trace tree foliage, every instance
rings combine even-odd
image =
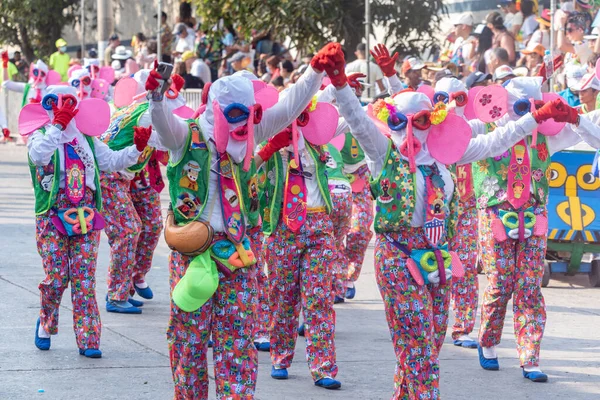
[[[253,29],[260,31],[271,29],[277,38],[289,37],[298,49],[304,51],[314,51],[328,41],[335,40],[343,42],[349,54],[364,37],[365,15],[365,0],[213,0],[191,0],[197,7],[197,12],[202,19],[204,27],[210,32],[211,28],[221,21],[239,27],[246,35]],[[391,48],[406,53],[417,53],[436,44],[435,35],[441,16],[445,11],[443,0],[371,0],[371,17],[372,27],[376,25],[386,29],[385,43]]]
[[[32,61],[37,57],[47,56],[56,50],[54,44],[57,39],[61,37],[62,29],[75,21],[80,0],[0,0],[0,44],[18,45],[23,55],[27,60]]]

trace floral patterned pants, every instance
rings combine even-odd
[[[256,307],[256,277],[252,268],[241,268],[226,278],[223,274],[219,273],[219,285],[214,295],[200,308],[194,312],[184,312],[171,301],[171,310],[167,336],[172,373],[175,389],[175,399],[182,400],[208,399],[209,380],[207,362],[207,345],[212,333],[214,369],[217,399],[239,399],[254,398],[258,364],[257,351],[253,342],[254,318],[253,312]],[[171,293],[184,274],[192,259],[173,250],[169,261]]]
[[[77,346],[81,349],[98,349],[100,344],[101,326],[100,316],[95,296],[96,282],[95,278],[98,249],[100,237],[100,231],[96,230],[84,235],[68,236],[61,234],[50,219],[56,214],[52,208],[48,213],[36,216],[36,237],[38,253],[40,254],[46,278],[39,284],[41,306],[40,321],[43,328],[52,335],[58,334],[59,309],[63,293],[69,284],[71,285],[71,296],[73,307],[73,327],[76,337]],[[55,206],[56,209],[69,208],[73,207],[64,190],[60,188]],[[87,189],[83,203],[91,208],[95,206],[94,195],[91,190]]]
[[[134,207],[141,222],[141,228],[139,237],[137,243],[135,261],[133,268],[132,279],[133,283],[145,281],[145,277],[152,267],[152,263],[153,255],[159,241],[163,226],[161,210],[160,194],[150,187],[139,189],[131,189],[130,194]]]
[[[333,231],[336,249],[334,258],[333,269],[333,287],[334,295],[343,298],[345,297],[346,287],[346,282],[348,274],[348,260],[346,256],[344,241],[351,227],[352,211],[352,192],[344,193],[331,193],[333,208],[330,216],[333,226]]]
[[[439,399],[439,366],[438,355],[443,343],[447,326],[450,291],[449,285],[439,286],[429,285],[417,286],[406,266],[406,256],[381,234],[377,234],[375,252],[375,270],[377,283],[383,300],[388,324],[397,361],[395,377],[395,391],[392,399]],[[398,242],[405,243],[409,250],[428,248],[427,241],[422,228],[410,228],[400,232],[388,232],[389,236]]]
[[[367,182],[361,192],[353,193],[353,198],[351,228],[346,238],[346,245],[345,252],[348,262],[348,281],[355,282],[359,277],[362,267],[366,251],[373,234],[371,227],[374,218],[373,201],[368,182],[370,175],[367,171],[362,177]]]
[[[468,207],[464,208],[464,212],[459,217],[456,229],[456,234],[449,242],[450,249],[457,252],[462,262],[465,272],[463,278],[452,278],[452,305],[455,317],[455,321],[452,330],[452,338],[455,340],[464,335],[468,335],[473,331],[476,317],[478,301],[478,279],[477,272],[478,240],[477,209],[473,203]]]
[[[255,311],[255,331],[254,336],[255,340],[264,338],[269,339],[269,333],[268,331],[269,327],[270,313],[268,291],[268,279],[264,269],[265,268],[264,247],[263,243],[264,237],[261,225],[248,230],[248,236],[251,243],[251,247],[258,262],[252,267],[256,269],[256,284],[258,301],[257,302],[257,308]]]
[[[500,344],[508,301],[513,298],[514,329],[521,366],[529,365],[538,366],[540,347],[546,321],[546,312],[544,299],[541,289],[547,238],[532,236],[523,242],[511,239],[498,243],[494,238],[492,231],[492,221],[497,217],[492,207],[479,212],[479,226],[481,246],[481,257],[482,265],[488,279],[488,285],[484,292],[479,340],[481,346],[490,347]],[[538,211],[546,216],[546,209]]]
[[[130,193],[130,181],[117,173],[101,173],[101,180],[104,215],[106,223],[105,230],[111,250],[111,257],[107,282],[108,286],[108,300],[124,301],[128,300],[130,294],[131,280],[136,260],[136,252],[141,229],[141,221],[134,206]]]
[[[266,256],[269,274],[269,296],[271,311],[271,334],[270,343],[272,364],[287,369],[293,360],[297,335],[298,319],[301,307],[304,317],[307,361],[314,381],[326,377],[336,377],[337,370],[334,338],[335,334],[335,312],[333,308],[332,280],[333,274],[331,267],[334,257],[335,247],[332,231],[333,227],[329,215],[323,212],[308,213],[306,221],[298,233],[294,233],[280,220],[275,231],[266,241]]]

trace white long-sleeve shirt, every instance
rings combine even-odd
[[[380,132],[361,107],[359,102],[347,85],[336,92],[340,112],[350,126],[353,134],[356,138],[364,151],[372,174],[374,178],[378,177],[382,171],[390,140]],[[537,126],[535,119],[529,114],[516,122],[509,122],[505,127],[497,128],[492,134],[484,135],[479,135],[471,140],[465,153],[458,163],[464,164],[499,155],[525,137]],[[425,196],[425,182],[421,173],[416,173],[416,203],[411,226],[420,227],[424,225]],[[445,183],[444,188],[447,201],[451,201],[454,189],[454,184],[450,173],[444,164],[436,162],[441,176]],[[475,123],[471,125],[472,129],[485,129],[485,123]],[[400,148],[400,143],[396,143],[396,147]]]
[[[91,157],[93,156],[91,149],[87,141],[82,134],[71,125],[75,122],[71,122],[69,125],[68,141],[65,137],[65,133],[56,127],[51,125],[47,125],[45,134],[38,130],[33,133],[29,139],[27,144],[29,152],[29,156],[34,165],[39,166],[45,166],[49,164],[54,153],[58,150],[59,157],[60,177],[59,188],[65,188],[65,171],[64,144],[76,139],[86,153]],[[115,172],[121,170],[135,164],[141,153],[136,148],[134,145],[119,151],[113,151],[107,145],[94,137],[94,142],[95,154],[99,170],[107,172]],[[93,190],[97,189],[94,181],[96,172],[94,165],[85,165],[86,173],[86,186]]]
[[[275,135],[285,128],[302,113],[320,87],[323,73],[317,73],[310,66],[297,83],[289,89],[289,94],[272,107],[264,111],[261,122],[254,127],[254,133],[255,143],[260,143]],[[171,113],[164,101],[156,102],[150,100],[150,111],[153,126],[160,138],[162,145],[169,149],[171,160],[180,160],[185,151],[189,129],[187,122]],[[218,176],[215,172],[216,168],[212,167],[209,179],[207,204],[200,217],[200,221],[209,222],[216,232],[225,232],[220,201],[215,197],[219,195],[218,188]],[[213,140],[208,140],[207,146],[211,153],[213,164],[217,160],[218,156]],[[203,132],[205,139],[209,136],[207,132]]]

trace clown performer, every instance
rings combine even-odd
[[[202,234],[193,235],[195,249],[184,249],[190,242],[171,242],[170,269],[172,296],[171,317],[167,333],[176,399],[208,399],[207,344],[211,332],[214,343],[213,351],[217,398],[252,397],[255,390],[258,362],[256,349],[253,343],[254,311],[256,307],[256,290],[255,261],[246,232],[246,219],[251,203],[248,192],[255,173],[253,159],[254,143],[262,142],[283,129],[299,116],[320,87],[323,66],[331,58],[327,46],[316,55],[313,65],[290,91],[287,97],[262,113],[263,106],[268,106],[273,94],[269,88],[261,88],[261,82],[251,80],[238,73],[213,82],[208,91],[205,110],[198,119],[183,120],[173,115],[165,103],[159,89],[162,79],[157,71],[152,71],[145,86],[151,92],[150,109],[153,124],[163,145],[171,151],[167,173],[173,214],[167,218],[166,233],[195,231]],[[197,191],[183,187],[178,184],[185,172],[183,167],[191,161],[196,161],[201,167]]]
[[[69,74],[68,84],[76,89],[79,99],[85,99],[90,97],[97,98],[107,101],[111,100],[109,92],[110,84],[102,78],[93,78],[87,69],[70,67]]]
[[[6,90],[24,93],[22,102],[22,106],[32,103],[40,103],[42,99],[47,93],[47,86],[60,83],[61,79],[60,75],[56,72],[48,69],[48,67],[42,60],[38,60],[36,63],[31,65],[30,70],[30,80],[26,83],[16,82],[9,79],[7,66],[8,62],[8,52],[2,52],[2,60],[4,73],[2,85]]]
[[[353,299],[356,294],[355,283],[359,278],[367,249],[373,234],[371,227],[373,220],[373,201],[369,186],[370,174],[364,154],[362,149],[348,128],[344,135],[343,147],[340,151],[342,158],[343,172],[347,177],[352,187],[352,204],[350,229],[345,238],[345,246],[342,242],[344,269],[346,276],[345,281],[346,291],[343,297],[347,299]],[[362,97],[362,92],[366,84],[358,79],[365,78],[364,74],[356,73],[348,76],[348,82],[358,98]],[[328,85],[319,96],[319,101],[330,102],[335,105],[335,94],[336,90],[333,85]],[[338,130],[348,126],[341,117]]]
[[[117,152],[110,150],[105,144],[93,137],[101,134],[108,127],[110,112],[108,105],[101,100],[93,99],[79,101],[73,88],[66,86],[50,86],[40,104],[29,104],[22,109],[19,119],[20,134],[31,135],[28,141],[30,171],[34,187],[36,222],[36,239],[46,276],[39,286],[41,294],[41,309],[35,332],[35,345],[41,350],[50,350],[51,336],[58,333],[59,308],[63,292],[70,283],[73,308],[73,325],[80,354],[92,358],[101,358],[100,343],[101,323],[95,296],[95,274],[100,232],[104,225],[102,214],[102,200],[98,171],[117,171],[134,164],[147,144],[149,132],[135,132],[134,145]]]
[[[108,290],[106,308],[108,312],[131,314],[140,314],[143,302],[129,297],[134,293],[145,299],[153,299],[153,293],[145,278],[151,268],[154,251],[158,243],[163,226],[159,190],[156,183],[162,180],[159,168],[156,172],[154,180],[150,178],[148,165],[154,158],[156,149],[162,150],[157,134],[153,132],[150,139],[150,144],[142,153],[136,164],[120,171],[100,174],[106,223],[105,229],[111,250],[108,279]],[[151,120],[148,102],[145,98],[145,82],[151,70],[140,70],[131,78],[126,78],[115,87],[115,105],[121,107],[113,114],[109,128],[100,138],[113,150],[119,150],[131,145],[136,130],[150,126]],[[167,106],[171,112],[180,112],[181,108],[189,110],[189,116],[194,112],[185,106],[185,100],[179,93],[183,80],[179,75],[173,75],[173,86],[167,93]],[[178,182],[180,186],[193,190],[198,190],[199,165],[191,160],[184,168],[185,174]],[[73,76],[81,71],[84,75],[88,70],[76,70]]]
[[[349,124],[354,135],[364,150],[372,173],[371,189],[376,199],[375,229],[377,236],[375,255],[376,278],[384,303],[388,323],[397,359],[394,398],[440,398],[438,355],[444,340],[448,312],[450,281],[453,276],[460,277],[463,272],[458,254],[448,251],[447,239],[453,236],[457,219],[458,197],[454,192],[455,186],[446,164],[467,163],[499,154],[523,138],[541,122],[561,112],[555,103],[549,103],[541,109],[488,135],[479,135],[474,138],[467,122],[454,114],[432,109],[432,103],[426,95],[409,91],[399,93],[394,98],[379,102],[371,108],[369,118],[350,89],[341,79],[338,84],[337,100],[341,114]],[[484,124],[474,124],[473,129],[483,129]],[[336,72],[325,69],[329,76]],[[380,129],[391,136],[382,135]]]
[[[535,382],[547,382],[548,376],[539,369],[539,355],[546,319],[545,304],[541,289],[547,238],[547,203],[550,175],[551,155],[584,140],[592,146],[598,148],[600,134],[594,124],[599,121],[592,116],[579,116],[576,110],[564,105],[560,114],[554,116],[555,123],[540,125],[539,132],[554,136],[537,135],[521,140],[505,152],[473,164],[474,189],[479,211],[479,229],[482,265],[488,279],[481,310],[481,322],[479,336],[479,360],[482,368],[488,370],[499,370],[499,365],[496,348],[500,343],[508,301],[513,298],[514,327],[517,349],[524,377]],[[547,105],[557,101],[549,94],[541,92],[542,77],[527,78],[511,79],[505,86],[508,97],[502,95],[501,86],[489,87],[479,92],[475,100],[483,99],[476,111],[477,117],[487,123],[496,119],[499,126],[512,123],[530,110],[545,103],[536,113],[541,114]],[[503,108],[508,111],[505,115],[489,112],[494,108]],[[494,101],[504,98],[504,105]],[[570,122],[566,127],[559,122]]]
[[[335,333],[335,321],[333,285],[337,252],[331,215],[333,206],[330,185],[336,182],[327,165],[328,161],[332,168],[334,160],[325,145],[335,136],[338,126],[338,113],[335,107],[325,102],[317,102],[315,98],[302,114],[292,123],[291,128],[280,133],[266,144],[257,154],[258,165],[265,161],[267,174],[266,190],[269,201],[269,211],[265,215],[263,226],[266,237],[266,256],[269,273],[269,297],[272,316],[271,327],[271,355],[272,367],[271,376],[275,379],[288,379],[288,371],[294,356],[298,317],[301,307],[303,311],[308,365],[316,386],[328,389],[339,389],[342,383],[335,379],[337,372],[334,337]],[[330,44],[333,55],[330,63],[343,70],[343,55],[338,44]],[[346,222],[348,218],[349,182],[342,182],[346,205]],[[337,211],[336,218],[345,219]]]
[[[459,207],[462,211],[458,217],[455,235],[449,242],[450,249],[457,252],[463,265],[464,271],[464,277],[453,279],[451,297],[455,320],[452,330],[452,337],[454,345],[466,348],[477,348],[477,341],[472,339],[469,335],[474,329],[478,302],[477,249],[478,240],[477,215],[471,170],[471,165],[452,165],[449,170],[455,175],[456,187],[459,197]],[[464,109],[468,101],[467,89],[464,83],[455,78],[443,78],[436,83],[433,104],[440,102],[449,105],[456,115],[464,118]]]

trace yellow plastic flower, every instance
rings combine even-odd
[[[431,113],[431,123],[434,125],[438,125],[442,123],[446,119],[448,112],[446,108],[446,106],[443,102],[439,102],[434,106],[434,110]]]

